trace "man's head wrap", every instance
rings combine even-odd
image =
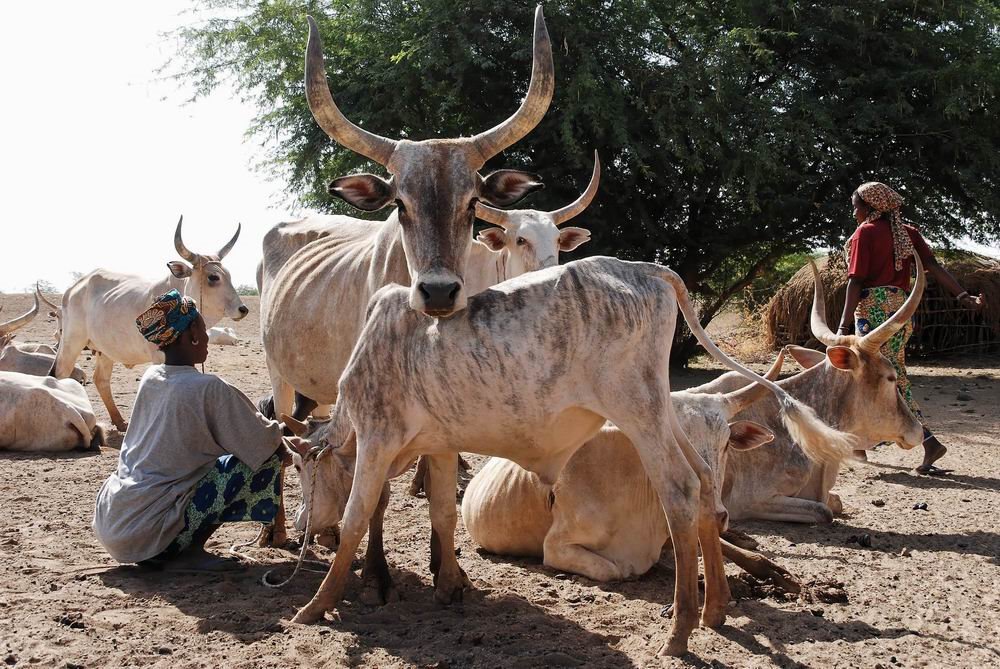
[[[196,321],[199,314],[197,310],[195,301],[189,297],[182,296],[175,288],[155,299],[151,307],[138,316],[136,320],[136,325],[143,337],[161,349],[168,346],[176,341],[178,337]]]
[[[902,197],[894,190],[885,184],[878,182],[865,182],[856,191],[859,197],[872,209],[862,224],[871,222],[886,214],[890,223],[893,240],[894,267],[897,272],[902,270],[904,261],[912,255],[913,249],[912,241],[903,226],[900,211],[903,201]]]

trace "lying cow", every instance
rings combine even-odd
[[[88,397],[82,385],[71,379],[58,380],[47,376],[35,376],[13,372],[0,372],[0,450],[23,451],[39,451],[96,450],[106,444],[103,429],[98,424]]]
[[[724,364],[763,384],[782,398],[787,427],[816,459],[838,458],[852,449],[853,440],[821,423],[812,412],[774,385],[726,357],[705,334],[678,275],[659,265],[595,257],[523,275],[470,298],[467,308],[446,319],[435,320],[409,308],[407,288],[387,286],[374,297],[367,321],[339,385],[339,398],[330,421],[320,433],[325,446],[297,459],[303,471],[303,501],[295,523],[308,531],[335,526],[343,518],[340,548],[319,592],[295,615],[294,622],[314,622],[339,602],[353,558],[370,518],[373,538],[381,546],[380,516],[389,478],[400,475],[420,455],[428,455],[428,495],[432,527],[431,564],[438,601],[455,599],[469,583],[454,554],[455,486],[458,452],[463,450],[510,459],[552,485],[569,459],[610,420],[632,441],[664,508],[673,543],[676,567],[674,619],[665,652],[681,654],[698,619],[697,552],[700,541],[705,564],[706,595],[703,622],[710,627],[722,624],[729,597],[718,534],[727,521],[712,474],[681,429],[671,403],[667,372],[678,307],[701,345]],[[370,549],[364,575],[378,578],[383,592],[390,586],[384,561],[375,560]]]
[[[467,486],[461,512],[469,536],[486,551],[499,555],[540,557],[546,566],[605,582],[640,576],[648,571],[659,559],[669,533],[662,505],[635,449],[624,434],[611,424],[575,452],[553,486],[544,484],[538,476],[503,458],[491,458]],[[712,471],[716,490],[724,489],[722,477],[730,451],[747,451],[773,440],[771,430],[751,421],[733,421],[733,417],[771,391],[757,384],[725,394],[703,394],[684,391],[670,393],[681,427]],[[798,588],[784,570],[758,555],[722,541],[722,554],[759,577],[769,577],[796,592]],[[774,380],[781,370],[782,354],[765,377]]]
[[[34,306],[25,314],[5,323],[0,323],[0,371],[15,372],[38,376],[47,375],[55,360],[56,350],[49,345],[36,343],[14,343],[13,339],[17,330],[24,327],[34,319],[40,308],[39,299],[41,294],[36,290]],[[86,383],[86,374],[78,367],[74,366],[69,377],[81,384]]]
[[[222,346],[229,345],[236,345],[241,341],[236,334],[235,330],[230,327],[215,326],[208,330],[209,344]]]
[[[815,293],[811,322],[813,335],[828,347],[825,353],[791,346],[786,349],[807,370],[777,383],[789,394],[815,410],[821,419],[856,437],[865,445],[894,440],[906,449],[921,444],[923,434],[921,425],[896,390],[894,368],[879,352],[880,347],[910,319],[917,308],[926,284],[921,261],[915,256],[917,276],[913,291],[897,313],[875,330],[863,336],[833,334],[825,322],[825,304],[823,284],[814,265]],[[831,460],[820,462],[812,460],[780,424],[777,403],[766,397],[738,415],[737,419],[750,420],[766,425],[776,436],[775,441],[755,451],[734,453],[728,463],[724,501],[732,519],[758,519],[808,523],[829,523],[841,508],[840,499],[830,493],[839,469],[839,462]],[[729,392],[746,384],[743,379],[729,373],[690,392]]]

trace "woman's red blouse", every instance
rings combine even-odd
[[[893,240],[890,222],[879,219],[873,222],[860,225],[849,240],[851,260],[847,275],[852,278],[861,278],[864,282],[864,287],[895,286],[909,291],[912,261],[912,257],[905,259],[901,271],[895,271],[893,256]],[[926,268],[934,257],[931,250],[917,229],[912,226],[904,224],[904,228],[909,235],[914,247]]]

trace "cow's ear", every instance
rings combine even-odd
[[[167,263],[168,268],[173,276],[179,279],[187,278],[191,276],[193,271],[191,266],[181,261],[171,261]]]
[[[336,178],[329,184],[328,193],[344,200],[356,208],[366,211],[376,211],[390,204],[395,199],[395,190],[393,182],[371,174],[358,174]]]
[[[482,201],[495,207],[505,207],[513,205],[532,192],[545,188],[538,175],[516,170],[503,169],[494,172],[481,180],[479,197]]]
[[[860,361],[856,353],[850,347],[844,346],[832,346],[827,348],[826,356],[834,367],[841,370],[850,371],[859,367]]]
[[[750,450],[771,442],[775,438],[773,432],[766,427],[752,421],[741,420],[729,423],[730,433],[729,444],[734,450],[743,451]]]
[[[506,244],[506,233],[502,228],[496,227],[489,227],[480,231],[477,236],[477,240],[488,246],[492,251],[497,252],[502,250]]]
[[[590,240],[591,234],[589,230],[577,227],[568,227],[561,229],[559,236],[559,250],[563,252],[569,252],[575,250],[576,248]]]
[[[797,363],[805,369],[811,368],[823,362],[826,356],[823,352],[795,345],[787,345],[785,349]]]
[[[280,417],[281,422],[296,436],[300,437],[304,435],[308,432],[308,425],[294,418],[283,413]]]

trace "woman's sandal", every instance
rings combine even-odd
[[[930,465],[922,465],[914,469],[916,472],[922,475],[943,476],[951,473],[954,470],[946,469],[942,469],[932,464]]]

